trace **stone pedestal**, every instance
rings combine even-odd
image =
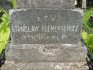
[[[17,62],[19,63],[11,61],[10,63],[10,61],[6,61],[6,65],[5,65],[0,69],[3,70],[88,70],[88,67],[87,67],[85,62],[35,62],[27,63]]]
[[[15,44],[10,44],[9,48],[8,46],[6,52],[6,56],[7,60],[12,61],[21,62],[19,61],[24,62],[86,62],[87,52],[87,48],[86,50],[85,46],[74,44],[76,45],[71,45],[65,44],[67,45],[61,44],[52,44],[48,45],[42,44],[43,45],[37,44],[32,45],[30,44],[19,44],[13,45]]]

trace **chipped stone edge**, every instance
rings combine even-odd
[[[25,11],[29,9],[10,9],[9,12],[10,17],[14,12],[19,11]]]
[[[47,69],[51,69],[52,68],[57,70],[61,70],[65,69],[70,70],[71,69],[72,70],[72,68],[75,69],[79,70],[80,69],[81,70],[86,69],[84,70],[89,70],[89,68],[86,62],[55,62],[57,63],[53,62],[37,62],[27,63],[17,62],[17,63],[13,61],[5,61],[5,63],[1,68],[1,70],[7,70],[11,68],[11,67],[15,67],[14,68],[13,70],[18,69],[21,67],[25,68],[26,67],[27,67],[26,70],[29,69],[34,70],[38,69],[36,70],[40,69],[41,70]],[[33,68],[33,66],[34,66],[34,67]],[[42,67],[43,67],[43,68],[42,69]],[[21,70],[22,70],[22,69],[21,68]]]
[[[43,10],[67,10],[76,11],[81,13],[81,16],[83,14],[83,10],[81,9],[53,9],[49,8],[51,9],[47,8],[34,8],[40,10],[40,9]],[[29,9],[30,8],[25,8],[23,9],[9,9],[9,15],[11,16],[14,12],[19,11],[24,11],[31,10],[31,8]],[[34,10],[33,8],[32,10]]]
[[[83,10],[81,9],[72,9],[72,11],[75,11],[80,13],[82,17],[83,15]]]

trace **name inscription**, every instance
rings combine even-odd
[[[77,32],[78,30],[78,25],[74,26],[52,26],[54,25],[50,26],[52,25],[42,26],[43,25],[39,26],[40,25],[37,26],[33,25],[31,26],[12,26],[12,32],[39,32],[37,31],[46,32]]]

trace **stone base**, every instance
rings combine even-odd
[[[6,64],[2,66],[1,69],[2,70],[89,70],[89,69],[86,63],[84,62],[70,62],[66,63],[64,62],[65,63],[59,62],[61,63],[53,62],[40,62],[26,63],[20,63],[22,62],[18,63],[20,62],[15,62],[11,61],[10,63],[10,61],[6,61],[5,63]]]
[[[6,49],[6,59],[10,61],[29,62],[84,62],[86,61],[87,53],[87,48],[85,46],[74,44],[49,44],[51,45],[47,44],[19,44],[13,45],[15,44],[10,44]]]

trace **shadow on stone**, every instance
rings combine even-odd
[[[13,8],[13,4],[10,2],[6,0],[0,0],[0,8],[2,8],[6,10],[8,13],[9,9]]]
[[[89,70],[93,70],[93,57],[88,48],[87,49],[87,55],[86,62],[87,60],[87,65],[89,68]],[[83,39],[82,37],[81,40],[81,41],[83,45],[86,45]],[[88,46],[86,46],[86,47],[87,47]]]
[[[88,49],[88,54],[87,63],[89,67],[89,70],[93,70],[93,57],[89,51]]]
[[[1,67],[4,63],[6,59],[5,56],[5,51],[4,49],[1,55],[0,53],[0,69]]]

